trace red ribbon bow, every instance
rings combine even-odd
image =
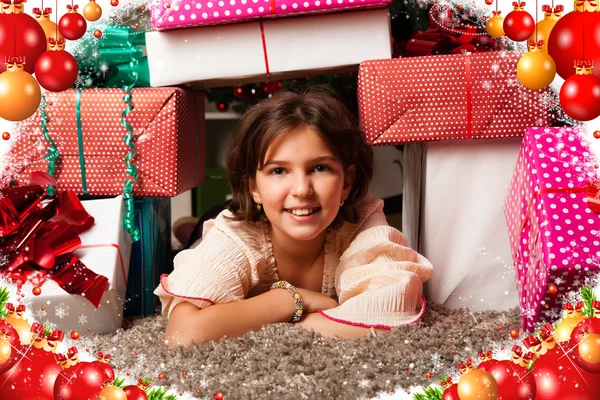
[[[528,361],[532,361],[536,359],[536,357],[535,353],[531,352],[527,352],[522,358]]]
[[[573,311],[574,309],[574,307],[572,303],[566,303],[564,307],[565,309],[565,310],[569,311]]]
[[[492,11],[492,15],[496,16],[500,16],[502,11],[498,10],[500,11]]]
[[[527,348],[531,349],[532,347],[539,346],[541,343],[540,339],[534,336],[529,336],[523,340],[523,342]]]
[[[45,337],[45,330],[43,325],[37,322],[34,322],[31,326],[30,331],[38,336],[43,337]]]
[[[512,2],[513,7],[525,7],[526,3],[527,2]]]
[[[592,303],[592,307],[595,309],[600,309],[600,301],[594,300]]]
[[[579,312],[583,309],[585,305],[583,301],[578,301],[575,306],[576,311]]]
[[[543,40],[538,40],[537,42],[532,40],[528,41],[528,43],[529,47],[539,47],[543,46],[544,42]]]
[[[523,353],[523,351],[521,347],[519,345],[515,344],[512,349],[512,352],[517,355],[517,356],[522,357]]]
[[[23,56],[7,56],[4,62],[8,64],[8,67],[11,67],[15,65],[16,64],[25,64],[25,57]]]
[[[54,330],[48,335],[47,340],[50,341],[57,341],[62,342],[64,338],[64,332],[59,330]]]
[[[458,367],[459,371],[464,370],[466,369],[466,365],[463,363],[461,362],[457,364],[457,369]]]
[[[469,368],[473,368],[474,366],[474,362],[472,358],[470,358],[466,360],[465,363],[468,369]]]
[[[71,12],[77,12],[78,8],[78,5],[72,5],[74,6],[68,5],[67,4],[67,9]]]
[[[543,340],[545,340],[552,336],[552,332],[554,332],[554,328],[551,323],[547,323],[543,325],[540,330],[540,334]]]
[[[68,359],[67,358],[64,354],[60,353],[55,353],[54,356],[56,362],[59,363],[64,362]]]
[[[596,213],[600,213],[600,180],[590,181],[586,186],[587,204],[592,211]]]
[[[3,196],[0,200],[0,234],[3,239],[0,243],[0,253],[7,257],[8,263],[0,268],[0,274],[14,281],[19,285],[29,282],[39,287],[46,279],[52,279],[64,290],[69,293],[82,295],[97,308],[108,283],[108,279],[88,269],[72,252],[81,246],[79,234],[89,229],[95,220],[87,213],[74,193],[70,191],[59,192],[50,198],[40,184],[31,186],[9,187],[0,190]],[[33,173],[32,180],[42,180],[47,184],[54,181],[52,177],[44,173]]]
[[[74,346],[72,347],[70,347],[67,352],[68,357],[71,358],[79,353],[76,347]]]
[[[577,60],[575,61],[574,62],[574,66],[578,68],[582,68],[591,67],[593,66],[593,62],[588,60]]]

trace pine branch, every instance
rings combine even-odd
[[[589,286],[586,286],[581,289],[581,296],[584,302],[584,306],[583,315],[585,316],[592,317],[594,316],[593,303],[596,299],[593,289]]]
[[[0,287],[0,318],[5,318],[8,314],[8,312],[5,307],[6,303],[8,302],[10,298],[10,294],[8,289],[5,287]]]
[[[166,396],[164,400],[177,400],[177,396],[175,394],[171,394],[167,396]]]
[[[430,386],[422,389],[424,393],[416,393],[413,395],[413,399],[416,400],[442,400],[443,396],[443,392],[440,387],[433,385]]]
[[[125,383],[125,379],[121,377],[115,377],[114,382],[113,380],[113,385],[122,389],[126,387],[127,386]]]
[[[164,388],[160,387],[156,387],[154,388],[153,388],[147,392],[147,400],[165,400],[166,394],[167,391]]]

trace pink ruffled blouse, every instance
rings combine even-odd
[[[357,223],[344,222],[340,227],[328,229],[325,242],[322,293],[338,299],[339,307],[320,312],[326,317],[339,322],[366,327],[389,328],[417,321],[425,311],[425,301],[422,295],[422,284],[431,277],[433,270],[431,263],[424,257],[407,246],[407,241],[401,232],[388,225],[383,210],[383,201],[368,193],[357,207],[359,218]],[[162,301],[162,314],[168,316],[177,304],[187,301],[201,308],[216,304],[239,301],[268,291],[271,285],[279,279],[269,233],[268,220],[254,222],[226,220],[224,216],[231,216],[230,211],[224,210],[215,219],[204,222],[203,237],[193,248],[181,252],[174,258],[174,271],[169,275],[162,275],[160,284],[154,292]]]

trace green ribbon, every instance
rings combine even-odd
[[[47,105],[45,100],[45,96],[42,94],[41,98],[40,107],[41,122],[42,132],[45,139],[50,142],[50,146],[48,149],[48,155],[43,158],[48,162],[48,174],[55,176],[55,168],[56,160],[59,156],[59,152],[53,139],[49,135],[47,126],[48,120],[47,114],[45,111]],[[55,191],[54,186],[48,185],[46,189],[49,196],[53,196]]]
[[[137,79],[133,87],[150,87],[150,77],[147,57],[143,56],[143,51],[141,47],[146,44],[144,31],[137,31],[125,26],[111,26],[104,31],[102,36],[98,41],[98,52],[101,63],[105,68],[108,68],[108,78],[105,87],[114,87],[129,86],[133,73],[137,74]],[[138,61],[132,64],[131,60]]]
[[[81,94],[84,88],[78,88],[76,94],[76,123],[77,127],[78,147],[80,167],[82,182],[82,187],[84,195],[88,195],[87,181],[86,174],[84,153],[83,138],[82,126],[81,115]]]

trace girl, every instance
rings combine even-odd
[[[266,324],[291,321],[327,336],[350,338],[366,335],[371,328],[386,329],[418,320],[424,312],[425,302],[422,296],[422,283],[432,275],[432,267],[428,260],[406,246],[406,239],[399,231],[389,226],[383,213],[383,201],[366,192],[373,173],[373,153],[355,124],[351,114],[338,100],[320,89],[303,93],[281,92],[251,108],[241,119],[226,163],[233,196],[226,210],[204,224],[202,241],[175,256],[173,273],[163,276],[156,292],[162,303],[162,313],[169,317],[165,338],[169,346],[242,335]]]

